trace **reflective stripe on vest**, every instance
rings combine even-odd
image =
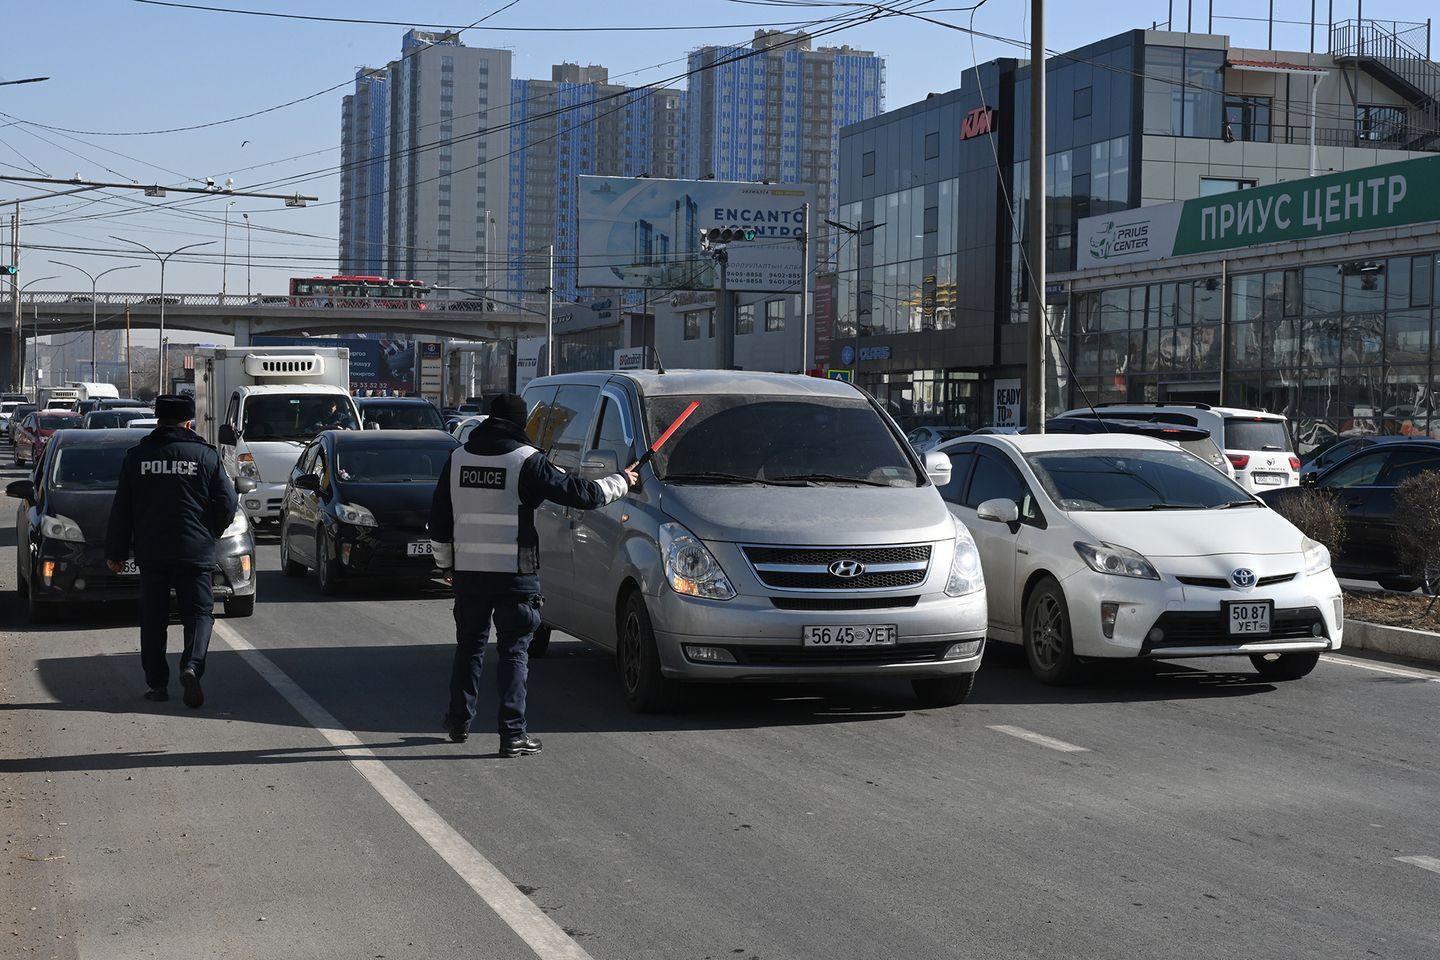
[[[510,452],[495,456],[477,456],[460,447],[452,454],[449,479],[454,519],[454,569],[462,571],[508,573],[533,573],[537,567],[534,548],[521,551],[519,544],[521,502],[519,492],[520,472],[525,461],[538,451],[534,447],[521,446]]]

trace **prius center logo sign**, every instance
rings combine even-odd
[[[1165,205],[1120,214],[1090,218],[1081,221],[1079,242],[1086,263],[1093,265],[1132,261],[1142,261],[1169,255],[1179,222],[1179,210]]]

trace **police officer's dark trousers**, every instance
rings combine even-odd
[[[147,684],[153,690],[167,687],[170,672],[166,654],[170,593],[173,588],[184,633],[184,644],[180,662],[181,669],[193,663],[198,675],[202,676],[213,627],[212,568],[180,563],[168,564],[150,562],[141,566],[141,658]]]
[[[486,638],[493,620],[497,643],[498,732],[503,738],[525,734],[529,647],[533,634],[540,624],[538,576],[455,571],[454,576],[454,614],[457,636],[450,686],[450,703],[447,718],[451,724],[466,730],[476,714]]]

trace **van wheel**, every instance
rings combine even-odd
[[[641,594],[637,591],[629,595],[621,618],[617,659],[624,698],[631,709],[640,713],[660,713],[674,709],[678,701],[677,683],[662,676],[652,625]]]
[[[340,564],[338,558],[328,556],[328,541],[321,528],[317,528],[315,533],[316,545],[316,559],[320,590],[323,595],[332,596],[338,594],[340,587]]]
[[[288,538],[282,533],[280,540],[280,559],[283,577],[292,578],[303,577],[307,571],[306,565],[292,559],[290,552]]]
[[[1080,665],[1074,653],[1067,604],[1060,586],[1052,579],[1046,579],[1039,584],[1030,595],[1025,607],[1023,646],[1031,670],[1035,677],[1045,684],[1060,685],[1074,682],[1080,674]]]
[[[532,636],[529,648],[529,658],[544,658],[548,653],[551,640],[551,627],[543,624],[537,628]]]
[[[227,618],[243,618],[253,616],[256,599],[254,594],[247,596],[234,596],[224,601],[224,613]]]
[[[962,704],[968,697],[975,683],[976,671],[949,677],[915,679],[911,681],[913,691],[922,707],[947,707]]]
[[[1250,657],[1252,664],[1263,679],[1271,681],[1288,681],[1300,679],[1311,673],[1318,663],[1319,652],[1306,653],[1274,654],[1257,654]]]

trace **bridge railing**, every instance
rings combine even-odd
[[[269,295],[167,293],[163,297],[166,307],[196,306],[242,309],[248,307],[309,309],[390,310],[407,313],[430,312],[455,312],[485,314],[517,312],[520,307],[483,299],[413,301],[400,299],[362,298],[344,298],[328,296],[293,297],[287,294]],[[157,293],[102,293],[94,297],[89,292],[73,291],[31,291],[23,294],[22,303],[26,305],[50,305],[87,306],[93,302],[108,308],[123,306],[160,306],[162,297]]]

